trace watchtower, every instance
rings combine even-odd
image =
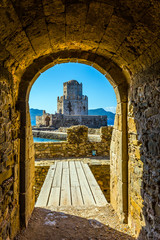
[[[57,113],[63,114],[66,115],[88,115],[88,97],[83,95],[82,94],[82,83],[79,84],[78,81],[74,80],[70,80],[70,81],[63,83],[63,96],[57,98]]]

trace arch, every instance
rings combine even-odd
[[[29,107],[28,103],[30,90],[33,84],[41,73],[59,63],[72,62],[78,62],[93,66],[95,68],[105,75],[115,90],[117,101],[116,119],[114,127],[111,145],[111,204],[117,212],[122,222],[127,222],[128,210],[128,177],[127,170],[128,172],[127,147],[127,105],[128,97],[127,97],[129,77],[128,73],[119,68],[114,62],[101,56],[88,52],[65,51],[54,54],[46,55],[37,59],[26,69],[21,78],[19,90],[19,95],[17,104],[18,110],[21,112],[20,135],[21,142],[20,147],[21,154],[20,165],[20,203],[25,203],[20,205],[20,211],[22,224],[26,226],[34,207],[33,186],[32,178],[34,178],[32,169],[32,175],[29,168],[34,162],[34,157],[32,151],[33,145],[31,123],[30,125]],[[119,191],[118,189],[117,198],[114,191],[117,183]],[[119,144],[118,148],[120,152],[115,151],[115,144]],[[115,178],[118,173],[119,175],[118,183],[115,182]],[[118,162],[119,170],[115,170]],[[114,137],[118,138],[116,141]]]

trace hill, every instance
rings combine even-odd
[[[108,125],[114,125],[114,122],[115,114],[111,112],[107,111],[106,112],[103,108],[100,108],[96,109],[92,109],[88,110],[88,115],[98,115],[102,116],[103,115],[107,115]],[[32,126],[36,125],[36,116],[42,116],[43,114],[43,110],[35,109],[31,108],[30,110],[31,122]]]
[[[109,125],[114,125],[114,122],[115,114],[109,111],[105,111],[103,108],[99,108],[97,109],[92,109],[88,110],[88,115],[101,115],[99,116],[107,115],[108,126]]]

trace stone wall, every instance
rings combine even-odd
[[[160,235],[160,126],[160,70],[160,63],[158,63],[148,70],[134,76],[132,80],[132,86],[130,92],[130,102],[128,112],[129,112],[128,121],[129,135],[128,133],[129,144],[128,149],[129,147],[129,225],[136,230],[140,240],[146,240],[151,239],[158,240]]]
[[[14,101],[13,86],[13,81],[9,73],[4,69],[0,67],[0,239],[8,239],[12,238],[19,229],[20,225],[19,212],[19,193],[20,189],[19,182],[19,175],[20,153],[20,141],[18,137],[20,122],[19,124],[19,119],[20,115],[15,109],[14,105],[15,99]]]
[[[48,172],[49,166],[36,166],[35,169],[35,201],[37,201],[37,199],[41,190],[41,188],[45,180],[46,176]]]
[[[108,202],[110,202],[110,164],[100,165],[95,165],[89,164],[89,166],[100,187]]]
[[[29,146],[28,128],[25,122],[19,127],[19,115],[17,111],[17,95],[27,102],[26,96],[37,77],[48,68],[63,62],[77,62],[93,66],[107,77],[115,89],[117,97],[129,85],[131,94],[129,100],[133,108],[133,114],[128,117],[129,133],[129,145],[125,146],[125,129],[119,130],[116,123],[114,129],[111,156],[111,177],[113,175],[111,193],[111,203],[115,198],[120,207],[115,208],[120,215],[123,206],[127,206],[123,199],[128,184],[124,179],[128,178],[127,174],[126,153],[128,147],[129,153],[129,167],[131,174],[129,174],[129,191],[135,194],[129,199],[133,212],[129,209],[130,224],[136,227],[145,217],[145,225],[142,232],[142,239],[152,239],[156,240],[160,238],[159,220],[160,216],[159,163],[159,131],[159,112],[160,106],[159,97],[160,65],[159,13],[160,6],[157,0],[149,1],[142,0],[132,1],[128,0],[120,1],[40,1],[22,0],[20,1],[1,1],[0,14],[0,47],[1,51],[0,58],[1,73],[0,104],[0,142],[0,156],[1,160],[0,171],[1,187],[0,192],[2,213],[0,212],[1,238],[7,239],[10,231],[11,236],[18,228],[17,218],[19,204],[26,212],[26,201],[19,203],[18,190],[19,167],[23,170],[21,180],[25,178],[25,182],[22,182],[20,190],[22,196],[29,195],[25,190],[29,176],[24,175],[27,166]],[[138,190],[144,201],[143,217],[136,211],[133,203],[140,201],[137,197]],[[19,109],[21,113],[21,120],[26,117],[26,106],[22,104]],[[13,76],[13,83],[8,77],[3,68],[7,69]],[[118,121],[124,122],[122,113],[117,116]],[[135,122],[137,134],[131,130]],[[21,150],[19,154],[19,136],[21,136]],[[21,135],[17,130],[24,127]],[[143,173],[140,172],[143,164]],[[137,194],[135,188],[138,184]],[[137,150],[137,158],[134,156]],[[21,156],[21,164],[18,164]],[[138,173],[139,177],[135,178]],[[140,149],[140,157],[138,155]]]
[[[21,111],[21,115],[19,111],[21,103],[20,101],[18,106],[16,105],[17,97],[17,91],[15,83],[13,85],[13,80],[8,72],[4,69],[0,67],[0,164],[1,162],[0,169],[0,239],[12,239],[20,228],[20,219],[21,221],[21,226],[26,226],[34,207],[34,193],[33,189],[34,177],[34,147],[31,124],[30,122],[29,107],[27,108],[27,112]],[[24,132],[27,133],[28,138],[25,138]],[[20,132],[20,125],[23,126]]]
[[[53,142],[41,143],[36,143],[34,144],[35,148],[35,158],[40,159],[44,159],[48,158],[48,159],[60,157],[88,157],[92,156],[92,151],[96,151],[96,155],[99,156],[109,156],[110,143],[112,132],[112,127],[106,127],[108,134],[106,134],[106,138],[103,137],[103,140],[100,142],[89,142],[88,139],[88,128],[84,126],[75,126],[68,129],[68,133],[67,142],[51,143]]]

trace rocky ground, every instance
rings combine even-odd
[[[98,207],[78,208],[64,208],[60,207],[47,209],[39,208],[35,208],[31,218],[28,225],[27,229],[23,230],[14,240],[83,240],[133,240],[135,239],[131,231],[127,225],[120,223],[117,216],[111,206],[109,204],[104,207]]]

